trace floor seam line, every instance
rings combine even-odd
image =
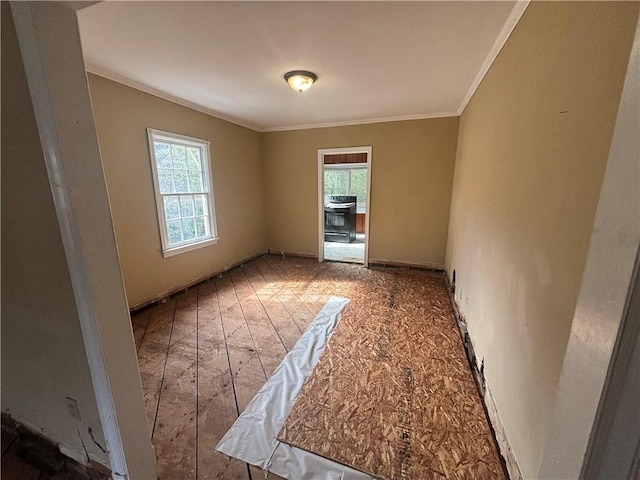
[[[217,304],[220,316],[220,320],[224,342],[228,366],[229,368],[230,379],[233,392],[235,406],[236,408],[236,415],[239,416],[239,409],[234,377],[232,368],[230,360],[229,348],[227,340],[223,318],[222,314],[222,310],[220,306],[220,301],[217,282],[215,285],[214,283],[217,302]]]
[[[254,348],[262,369],[266,381],[267,378],[266,369],[265,369],[257,346],[250,327],[245,314],[244,309],[241,302],[237,292],[235,283],[230,275],[230,278],[234,293],[238,302],[238,304],[242,313],[243,319],[248,331],[252,341]]]
[[[263,309],[265,314],[268,319],[286,352],[288,353],[289,349],[285,343],[280,333],[274,323],[265,305],[252,284],[250,283],[255,295]],[[277,295],[269,283],[264,277],[260,271],[260,274],[268,287],[271,291],[273,295],[277,297]],[[279,299],[277,300],[281,303]]]
[[[147,322],[145,326],[143,334],[141,340],[140,338],[140,343],[136,350],[136,351],[137,356],[139,352],[146,337],[146,335],[149,325],[151,321],[151,315],[148,316]],[[130,318],[131,320],[131,315]]]
[[[199,325],[200,293],[198,288],[195,293],[196,295],[196,344],[195,361],[196,365],[195,394],[195,436],[195,466],[196,480],[198,479],[199,453],[199,417],[200,413],[199,408],[199,375],[200,377],[199,364],[200,346],[199,342],[200,338],[199,331]]]
[[[171,347],[171,343],[173,332],[178,300],[177,302],[177,298],[174,303],[170,332],[167,346],[167,350],[164,361],[163,370],[158,396],[151,437],[154,438],[157,422],[159,409],[162,395],[162,391],[164,383],[166,372],[166,368]]]

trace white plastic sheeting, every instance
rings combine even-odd
[[[314,454],[278,441],[276,436],[289,413],[302,386],[318,361],[330,336],[340,320],[344,308],[349,302],[347,298],[331,297],[304,333],[218,444],[215,450],[291,480],[375,480],[371,476]]]

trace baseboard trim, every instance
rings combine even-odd
[[[459,330],[478,391],[482,399],[486,417],[491,428],[494,439],[498,447],[505,472],[510,480],[523,480],[520,468],[509,441],[496,404],[490,388],[484,375],[484,360],[479,366],[472,340],[469,334],[466,319],[460,311],[459,306],[454,296],[455,288],[445,271],[445,277],[450,301]]]
[[[159,302],[163,302],[170,297],[178,293],[186,291],[191,288],[214,277],[220,276],[229,271],[248,262],[265,255],[269,251],[262,251],[230,265],[203,276],[194,279],[174,287],[164,292],[155,295],[130,306],[129,309],[131,313],[135,312],[143,308]]]

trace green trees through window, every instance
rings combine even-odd
[[[358,210],[363,212],[366,207],[367,191],[367,171],[366,167],[360,167],[350,168],[325,166],[324,177],[324,194],[325,206],[329,201],[330,196],[335,195],[350,195],[357,196],[357,202]]]
[[[160,226],[163,253],[185,251],[184,247],[210,244],[216,236],[213,201],[209,176],[209,142],[170,133],[148,129],[159,222]]]

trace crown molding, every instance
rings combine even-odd
[[[86,72],[108,79],[126,86],[211,116],[259,132],[272,132],[334,127],[378,123],[439,118],[459,116],[457,112],[445,112],[429,114],[420,114],[400,116],[358,119],[335,122],[272,127],[273,128],[263,128],[220,113],[213,110],[180,98],[154,88],[92,64],[87,63],[85,66]]]
[[[86,71],[160,98],[234,124],[259,132],[275,132],[324,128],[404,121],[452,117],[461,116],[469,102],[522,16],[527,8],[531,0],[517,0],[510,14],[461,103],[457,111],[397,116],[368,118],[331,122],[309,124],[280,126],[265,128],[225,115],[213,110],[175,96],[89,63],[86,64]]]
[[[429,114],[421,114],[387,117],[381,117],[349,120],[337,122],[332,122],[276,127],[263,129],[262,132],[276,132],[283,131],[302,130],[320,128],[326,128],[346,126],[351,126],[368,124],[418,120],[452,117],[459,116],[457,112],[445,112]]]
[[[531,0],[518,0],[514,6],[511,13],[500,32],[495,42],[462,101],[455,115],[460,116],[463,112],[488,71],[495,60],[522,16],[527,8]]]
[[[110,71],[92,64],[86,62],[85,70],[90,73],[143,92],[208,115],[261,133],[263,129],[257,126],[230,116],[225,115],[210,109],[167,93]]]

